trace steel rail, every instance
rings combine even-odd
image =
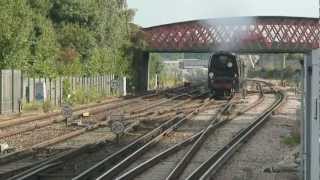
[[[181,97],[188,96],[190,94],[192,94],[199,91],[200,90],[196,90],[194,91],[193,91],[189,93],[184,93],[173,97],[168,99],[163,100],[163,101],[152,104],[147,107],[137,110],[133,111],[131,114],[136,114],[144,112],[153,108],[164,104],[168,102],[172,101]]]
[[[178,144],[177,144],[162,152],[147,160],[140,164],[136,167],[128,171],[115,179],[119,180],[129,180],[133,179],[148,169],[152,167],[161,161],[180,150],[183,148],[188,146],[196,141],[198,141],[201,136],[205,131],[207,129],[202,130],[191,137]],[[244,108],[239,111],[238,110],[235,114],[237,115],[241,113],[239,112],[243,113],[254,107],[262,102],[264,98],[261,96],[260,98],[249,106]],[[211,126],[211,131],[221,126],[229,120],[235,117],[227,117],[229,118],[224,121],[215,122],[215,126]],[[214,122],[213,120],[212,123]]]
[[[69,153],[65,156],[62,156],[54,161],[50,161],[46,162],[49,164],[53,164],[55,165],[46,166],[47,168],[41,168],[41,167],[42,166],[46,165],[46,163],[45,162],[35,168],[28,170],[14,176],[14,179],[20,179],[18,180],[26,179],[30,179],[30,178],[35,176],[41,172],[42,172],[48,169],[49,168],[53,168],[57,166],[58,166],[64,162],[66,162],[66,159],[71,159],[76,156],[72,155],[75,154],[81,154],[83,148],[79,148],[79,150],[75,150],[75,152],[73,153]],[[152,137],[156,136],[158,132],[163,130],[160,128],[165,128],[166,123],[163,123],[163,126],[161,126],[156,129],[140,138],[133,143],[131,143],[132,145],[131,148],[135,148],[133,147],[132,146],[136,146],[138,147],[142,145],[146,142],[150,140]],[[119,158],[121,159],[123,155],[123,153],[120,153],[120,156],[117,156],[116,153],[112,155],[111,155],[110,159],[112,159],[116,161],[115,159]],[[177,117],[170,119],[172,120],[179,119],[177,118],[183,115],[179,114],[175,116]],[[177,98],[182,96],[186,96],[186,94],[182,95],[178,95],[176,98]],[[198,91],[196,90],[193,91],[189,93],[194,93]],[[54,163],[56,162],[60,161],[59,162],[61,163]],[[40,167],[41,171],[38,170]],[[176,99],[174,98],[172,98],[172,99]],[[163,103],[162,101],[161,104]],[[114,156],[113,158],[111,157]]]
[[[278,91],[277,94],[278,97],[276,101],[266,110],[252,123],[246,128],[237,134],[231,141],[218,151],[211,156],[208,160],[204,162],[194,171],[187,177],[187,180],[199,180],[210,179],[218,170],[246,141],[265,123],[268,118],[272,113],[275,110],[280,106],[284,99],[285,98],[283,93]]]
[[[150,159],[136,167],[125,173],[116,179],[120,180],[127,179],[131,179],[135,177],[147,169],[158,163],[158,161],[159,161],[165,158],[178,151],[182,148],[186,146],[187,146],[195,141],[201,136],[204,131],[205,130],[202,130],[191,137],[187,139],[182,142],[177,144],[166,150],[162,152]],[[225,112],[229,107],[231,105],[230,102],[225,104],[222,108],[221,113]]]
[[[181,149],[189,145],[195,141],[199,141],[199,140],[205,131],[205,129],[204,129],[193,136],[174,146],[162,152],[155,156],[140,164],[136,167],[132,169],[131,169],[127,172],[116,178],[118,180],[128,180],[133,179],[145,171],[158,163],[162,160],[175,153]],[[242,114],[256,106],[261,103],[264,99],[264,93],[260,85],[259,87],[260,93],[260,97],[258,100],[246,107],[241,109],[241,110],[234,113],[234,116],[229,117],[225,120],[224,121],[216,122],[212,121],[215,125],[216,126],[211,126],[211,131],[221,126],[227,122],[234,118],[238,115]],[[178,177],[173,178],[172,176],[173,179],[178,179]],[[180,163],[184,161],[182,160],[181,159]],[[184,163],[189,163],[185,161]],[[194,143],[193,146],[195,146]]]
[[[222,108],[220,112],[213,118],[211,122],[204,130],[201,135],[192,146],[189,150],[170,173],[166,178],[166,180],[174,180],[179,178],[192,159],[200,149],[203,144],[211,133],[223,125],[232,120],[241,114],[246,112],[257,105],[261,103],[264,99],[263,93],[261,87],[260,85],[260,95],[259,99],[247,107],[244,108],[238,111],[229,117],[224,119],[222,115],[235,103],[231,100],[226,106]]]
[[[166,179],[169,180],[173,180],[178,179],[178,178],[182,173],[187,166],[188,164],[201,147],[203,143],[204,143],[212,129],[214,129],[216,128],[216,124],[222,117],[224,113],[228,111],[231,106],[233,105],[233,101],[231,99],[226,105],[221,108],[213,118],[209,124],[201,134],[201,135],[192,146],[189,150],[179,162],[171,172]]]
[[[106,141],[100,141],[96,143],[82,145],[80,148],[74,149],[59,153],[53,156],[48,158],[48,159],[36,164],[28,169],[7,179],[8,180],[18,180],[27,179],[32,177],[38,173],[39,173],[49,168],[51,168],[59,165],[63,163],[63,161],[66,161],[75,157],[82,154],[82,153],[89,152],[93,149],[97,148],[106,143]]]
[[[126,134],[130,132],[128,131],[130,131],[135,127],[139,125],[143,120],[142,116],[143,117],[146,117],[144,116],[138,115],[140,116],[131,117],[134,118],[140,118],[139,120],[135,120],[134,122],[130,123],[128,127],[126,127],[123,134]],[[178,110],[175,108],[182,106],[184,104],[186,104],[192,101],[192,98],[190,98],[188,99],[183,101],[179,103],[178,103],[172,107],[168,107],[166,110],[166,111],[171,112],[169,111],[174,111]],[[161,110],[154,113],[153,112],[151,113],[150,114],[151,117],[155,115],[155,114],[159,115],[161,113],[161,111],[163,112],[165,110]],[[144,121],[146,121],[150,120],[150,118],[145,118]],[[169,115],[167,119],[170,118]],[[161,116],[159,116],[157,116],[159,117]]]
[[[178,121],[179,121],[178,117],[182,118],[186,117],[180,114],[174,118],[171,119],[163,123],[160,126],[146,134],[120,150],[96,164],[82,173],[77,176],[73,178],[73,180],[88,179],[93,176],[94,172],[104,171],[109,167],[113,165],[115,165],[119,162],[124,158],[128,156],[154,138],[169,128]]]
[[[121,99],[119,99],[111,100],[99,103],[86,105],[78,107],[73,108],[73,111],[77,111],[73,118],[79,118],[82,113],[83,110],[90,111],[90,109],[103,107],[108,105],[112,103],[119,102],[118,106],[120,107],[131,104],[129,102],[134,103],[134,100],[143,99],[152,96],[163,94],[163,93],[175,90],[179,90],[179,91],[187,89],[189,87],[178,86],[180,87],[166,89],[159,92],[154,91],[148,92],[145,94],[141,96],[126,96]],[[0,128],[10,127],[12,126],[19,125],[22,123],[27,123],[43,119],[56,117],[58,118],[54,121],[60,121],[65,119],[61,116],[61,112],[52,112],[54,113],[50,113],[41,115],[33,116],[22,118],[17,118],[6,120],[0,121]],[[116,104],[115,106],[111,106],[110,109],[118,108]],[[93,111],[90,113],[98,113],[102,111],[100,111]],[[126,101],[129,101],[127,105]],[[123,101],[125,102],[120,102]]]
[[[53,144],[61,141],[68,138],[72,138],[73,137],[81,134],[87,131],[93,130],[99,127],[99,126],[101,123],[89,128],[80,129],[79,131],[72,132],[64,136],[58,137],[54,139],[35,145],[31,148],[30,149],[26,149],[27,151],[26,153],[22,153],[26,151],[20,151],[19,154],[24,154],[21,156],[25,156],[33,154],[33,149],[42,148],[48,145],[52,145]],[[31,169],[32,171],[27,170],[21,173],[14,176],[14,179],[18,179],[16,178],[23,179],[27,179],[33,176],[37,173],[39,173],[39,167],[37,166],[38,168],[33,168]],[[159,105],[160,105],[178,98],[183,96],[187,96],[189,94],[181,94],[183,95],[178,95],[175,97],[171,98],[168,100],[163,101],[159,103],[153,103]],[[41,171],[43,171],[49,168],[53,167],[53,165],[49,165],[51,166],[45,166],[48,168],[41,168]],[[12,156],[6,156],[7,160],[8,158],[10,162],[11,161],[14,159],[10,157]],[[191,92],[189,93],[192,93],[199,92],[197,91],[199,90],[195,90]],[[52,163],[56,166],[60,164],[60,163]],[[155,106],[149,107],[151,108],[148,107],[147,109],[150,109],[157,106]],[[11,155],[15,155],[18,153],[16,152]],[[79,152],[82,152],[81,148],[80,147]],[[9,162],[5,160],[4,160],[1,162]],[[40,167],[43,166],[44,163],[46,162],[42,163]],[[60,158],[62,159],[65,157],[63,156]],[[67,156],[72,156],[68,154],[67,154]],[[102,118],[100,120],[104,119],[106,118]],[[61,159],[61,164],[63,162]],[[52,161],[48,161],[48,163],[50,162]]]
[[[5,133],[0,133],[0,139],[16,135],[22,133],[28,132],[33,130],[42,128],[50,125],[55,123],[59,123],[65,121],[65,118],[59,114],[58,114],[56,118],[51,120],[45,120],[41,122],[36,123],[32,126],[28,127],[26,127],[13,131]],[[134,99],[126,100],[117,104],[109,106],[108,104],[102,105],[96,109],[92,110],[89,110],[91,114],[98,114],[103,112],[107,110],[112,110],[126,106],[130,105],[137,102],[139,98],[135,99],[137,98]],[[3,127],[8,127],[17,125],[21,123],[28,123],[42,119],[27,119],[27,121],[15,121],[11,123],[12,122],[6,122],[1,125],[0,126]],[[82,110],[77,112],[76,112],[74,116],[73,115],[72,120],[75,120],[80,118],[83,112]]]
[[[204,130],[202,130],[184,141],[177,144],[162,152],[155,156],[140,164],[136,167],[132,169],[127,172],[116,178],[116,180],[129,180],[133,179],[145,171],[158,163],[162,160],[166,158],[180,150],[184,147],[186,147],[195,141],[200,137]]]
[[[198,108],[186,116],[173,123],[173,124],[160,134],[154,138],[146,144],[135,151],[127,157],[110,169],[95,179],[98,180],[107,179],[111,179],[115,177],[118,173],[122,172],[123,170],[131,164],[139,157],[144,153],[155,145],[166,135],[171,133],[176,129],[183,123],[188,119],[189,119],[196,114],[203,108],[210,104],[211,102],[212,101],[207,101],[199,108]]]
[[[105,122],[101,122],[103,123],[98,123],[98,124],[91,127],[88,127],[77,130],[61,136],[43,142],[35,145],[30,148],[28,148],[15,152],[8,154],[7,155],[0,158],[0,164],[11,162],[11,161],[15,159],[11,157],[18,155],[16,154],[22,154],[25,156],[32,154],[34,152],[33,149],[42,148],[46,146],[52,145],[55,143],[57,143],[70,138],[80,135],[88,131],[89,131],[93,130],[97,128],[101,125],[106,124]],[[48,123],[38,124],[30,128],[20,130],[20,132],[12,132],[8,134],[8,136],[12,136],[17,134],[26,132],[32,130],[31,128],[41,128],[49,125],[53,123],[57,123],[62,122],[62,120],[56,121],[57,120],[53,120]],[[104,116],[96,120],[101,121],[102,121],[107,118]],[[115,107],[111,109],[115,109],[119,106],[112,106]],[[4,137],[0,135],[0,138]],[[158,103],[161,104],[164,102],[162,102]],[[180,95],[176,97],[180,97]],[[157,103],[153,103],[156,104],[158,104]],[[28,153],[23,153],[26,152]]]

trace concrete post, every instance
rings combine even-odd
[[[313,51],[306,56],[305,67],[305,101],[304,100],[305,108],[304,115],[305,119],[303,127],[304,127],[304,153],[303,151],[304,159],[304,180],[320,180],[320,162],[319,139],[319,135],[320,129],[319,125],[320,115],[320,69],[320,49],[318,49]]]
[[[125,87],[127,87],[126,83],[127,85],[126,81],[126,77],[123,77],[122,79],[120,89],[121,87],[120,91],[122,96],[126,96],[127,94],[127,88]]]
[[[155,84],[154,88],[156,89],[160,88],[158,87],[159,83],[159,77],[157,72],[155,75]]]

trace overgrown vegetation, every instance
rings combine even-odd
[[[182,75],[180,71],[174,70],[172,70],[177,72],[171,72],[170,70],[166,69],[165,70],[165,66],[163,62],[164,58],[176,58],[183,57],[183,54],[179,53],[174,53],[170,54],[164,53],[153,53],[150,55],[149,66],[149,85],[152,90],[156,85],[156,80],[158,77],[158,85],[161,87],[172,87],[177,85],[182,82]],[[172,59],[175,60],[177,59]]]
[[[162,71],[164,66],[162,58],[161,58],[160,54],[156,53],[152,53],[151,55],[150,53],[149,66],[149,88],[154,89],[152,88],[156,87],[157,79],[159,80],[160,76],[160,74]]]
[[[252,77],[258,77],[270,79],[275,79],[279,80],[283,79],[292,80],[294,79],[296,74],[301,72],[296,70],[295,70],[289,67],[287,67],[283,69],[267,69],[263,68],[257,71],[254,71],[250,72],[249,76]]]
[[[267,79],[272,79],[284,81],[288,82],[290,84],[294,85],[299,83],[302,74],[301,67],[301,62],[303,62],[303,54],[283,54],[284,58],[285,59],[276,59],[277,64],[273,60],[273,67],[270,67],[271,64],[267,65],[262,65],[260,68],[259,66],[254,69],[250,69],[248,73],[249,78],[250,77],[259,77]],[[261,59],[258,61],[264,61],[265,64],[270,58],[279,58],[278,56],[270,55],[269,54],[269,59]]]
[[[300,144],[300,135],[298,133],[295,133],[291,134],[291,135],[284,138],[283,139],[283,143],[290,146],[295,146]]]
[[[53,107],[53,106],[50,100],[47,100],[43,102],[42,105],[42,109],[44,113],[47,113],[51,111]]]
[[[23,112],[36,111],[37,111],[41,110],[42,106],[41,102],[33,101],[29,103],[23,104],[22,109]]]
[[[81,88],[75,91],[71,94],[69,99],[69,103],[75,105],[79,105],[86,104],[92,102],[98,102],[105,97],[106,97],[106,94],[104,92],[100,92],[95,88],[90,88],[89,90],[81,89]]]
[[[95,102],[101,102],[101,99],[105,98],[107,96],[105,92],[98,91],[97,88],[91,87],[93,88],[88,89],[78,88],[77,90],[73,91],[72,92],[67,90],[69,88],[66,88],[62,89],[66,92],[70,92],[62,99],[64,99],[64,103],[67,103],[73,105],[81,105],[90,103]],[[50,100],[47,100],[43,102],[39,101],[33,101],[29,103],[25,103],[24,102],[22,111],[24,112],[39,111],[43,111],[44,113],[48,113],[56,108],[52,103]]]
[[[40,111],[44,111],[42,112],[47,113],[51,111],[55,108],[50,100],[47,100],[43,102],[37,101],[31,101],[33,102],[23,104],[22,109],[23,112]]]
[[[132,59],[132,55],[129,50],[133,46],[132,34],[136,33],[136,28],[130,24],[135,11],[128,9],[124,6],[124,1],[114,0],[18,0],[14,1],[10,0],[0,0],[0,69],[11,68],[21,69],[24,72],[32,76],[53,77],[60,75],[91,75],[107,73],[122,74],[130,75],[130,71],[129,67]]]
[[[169,74],[168,74],[164,72],[162,74],[161,72],[160,79],[160,86],[163,87],[172,87],[177,86],[177,85],[182,83],[182,75],[181,73]]]

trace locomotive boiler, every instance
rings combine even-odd
[[[228,52],[217,52],[219,53],[214,53],[210,58],[208,68],[208,87],[211,93],[214,97],[225,97],[232,96],[235,92],[239,92],[240,91],[241,75],[241,65],[235,54]]]

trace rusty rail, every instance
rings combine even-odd
[[[206,179],[210,179],[227,160],[251,137],[252,137],[257,130],[264,124],[273,111],[279,107],[282,103],[284,99],[284,94],[280,92],[278,92],[277,97],[278,95],[278,99],[266,110],[252,123],[246,128],[237,134],[231,141],[218,151],[208,158],[208,160],[204,162],[194,171],[188,176],[187,180],[196,180],[200,179],[202,180]]]

